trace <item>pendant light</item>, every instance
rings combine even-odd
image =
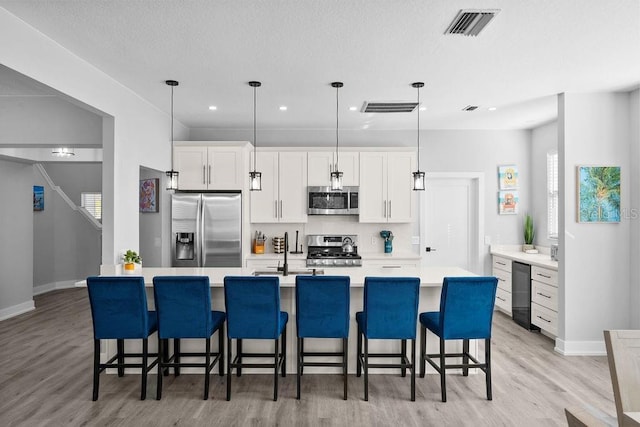
[[[343,87],[343,82],[332,82],[331,85],[332,87],[336,88],[336,157],[335,170],[331,172],[330,176],[331,186],[331,190],[342,190],[343,188],[342,180],[343,176],[343,173],[339,171],[339,159],[338,155],[339,137],[339,111],[338,92],[339,88]]]
[[[416,108],[418,113],[417,120],[417,171],[413,173],[413,191],[425,191],[425,172],[420,170],[420,104],[420,89],[424,86],[424,82],[416,82],[411,85],[417,89],[418,95],[417,99],[418,99],[417,107]]]
[[[175,80],[166,80],[165,83],[171,87],[171,170],[166,172],[167,180],[167,190],[178,190],[178,171],[175,171],[173,167],[173,159],[174,137],[174,132],[173,128],[174,122],[174,109],[173,105],[174,95],[174,87],[178,86],[179,82]]]
[[[257,160],[256,153],[257,149],[256,128],[256,88],[261,86],[261,82],[257,81],[251,81],[248,83],[253,89],[253,107],[254,105],[253,114],[253,123],[254,137],[253,141],[254,149],[254,166],[253,171],[249,173],[250,177],[250,191],[261,191],[261,172],[256,172]]]

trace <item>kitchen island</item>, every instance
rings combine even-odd
[[[388,268],[371,266],[364,267],[324,268],[324,275],[345,275],[351,277],[349,356],[349,373],[356,373],[356,359],[357,327],[355,319],[356,312],[361,311],[363,306],[364,281],[366,276],[389,277],[419,277],[421,282],[419,312],[439,310],[441,288],[444,277],[477,276],[466,270],[455,267]],[[255,269],[251,268],[139,268],[135,274],[144,277],[150,309],[153,309],[153,276],[174,276],[191,275],[208,276],[211,283],[212,309],[225,312],[223,283],[225,276],[253,275]],[[287,326],[287,373],[295,374],[296,370],[295,358],[296,344],[295,318],[296,314],[295,299],[295,275],[279,276],[281,288],[281,310],[289,313],[289,320]],[[306,339],[304,348],[309,351],[339,351],[341,345],[339,340],[323,339]],[[371,340],[370,345],[370,352],[400,352],[400,341]],[[246,351],[267,352],[273,351],[273,341],[249,340],[244,343]],[[436,353],[439,349],[439,342],[436,336],[427,332],[427,353]],[[199,351],[203,340],[183,340],[182,351]],[[122,275],[122,267],[118,266],[102,266],[101,275]],[[310,373],[339,373],[340,368],[317,368],[309,367],[304,369]],[[115,341],[104,345],[102,357],[106,359],[110,354],[115,354]],[[461,342],[447,342],[447,352],[460,352],[462,347]],[[132,340],[126,343],[127,350],[138,351],[140,344]],[[269,373],[273,371],[260,369],[248,369],[246,373]],[[477,343],[473,340],[470,345],[471,355],[477,355]],[[390,373],[390,370],[372,369],[371,373]],[[419,340],[419,323],[416,318],[417,340]],[[156,338],[152,338],[149,346],[155,348]],[[436,372],[427,364],[428,373]],[[83,280],[76,286],[87,286]],[[415,361],[419,361],[418,350]],[[190,373],[189,369],[184,369],[184,373]],[[273,268],[273,276],[277,274]]]

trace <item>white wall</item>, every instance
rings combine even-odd
[[[170,116],[159,110],[119,83],[6,11],[0,8],[0,39],[13,41],[0,44],[0,55],[4,65],[104,113],[103,120],[103,241],[102,264],[114,264],[118,262],[120,253],[127,248],[138,249],[139,224],[138,217],[138,181],[140,164],[159,170],[167,170],[170,165]],[[176,139],[183,139],[187,132],[183,126],[176,122],[175,131]],[[158,76],[158,87],[166,88],[163,79],[176,76]]]
[[[0,240],[0,320],[15,315],[33,308],[32,290],[33,284],[33,176],[32,165],[28,164],[6,161],[0,158],[0,181],[6,184],[0,186],[0,229],[2,233]]]
[[[625,329],[630,327],[630,220],[624,216],[624,210],[629,208],[631,188],[638,185],[630,181],[630,128],[629,93],[606,93],[580,94],[566,93],[559,96],[558,136],[560,189],[559,236],[560,263],[559,268],[559,325],[556,349],[563,354],[575,354],[604,353],[603,336],[602,331],[606,329]],[[577,165],[608,165],[621,167],[621,208],[623,212],[620,224],[598,224],[576,223],[576,169]]]
[[[631,233],[630,238],[630,279],[631,285],[629,302],[630,306],[630,327],[634,329],[640,329],[640,290],[640,255],[640,163],[640,89],[637,89],[629,95],[630,127],[630,139],[631,143],[630,152],[630,161],[632,166],[630,172],[630,179],[632,183],[637,183],[631,189],[629,208],[630,206],[629,215]]]
[[[547,203],[547,153],[553,150],[557,150],[557,141],[558,137],[557,120],[532,130],[531,155],[531,182],[532,202],[530,210],[533,217],[535,229],[535,239],[534,244],[547,247],[554,243],[557,243],[557,239],[548,239],[548,232]]]

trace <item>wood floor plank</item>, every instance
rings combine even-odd
[[[410,377],[403,378],[396,374],[370,376],[369,402],[363,401],[363,379],[349,375],[349,401],[342,401],[342,377],[338,375],[307,374],[303,376],[301,401],[296,400],[296,377],[292,373],[280,379],[279,400],[272,402],[273,384],[271,375],[245,375],[233,378],[232,401],[225,401],[226,379],[215,374],[211,377],[210,400],[202,401],[203,375],[186,375],[165,377],[162,402],[155,401],[155,375],[149,375],[147,401],[139,401],[140,376],[134,374],[119,378],[115,375],[101,375],[99,402],[91,402],[93,348],[90,310],[86,289],[66,289],[35,296],[37,310],[0,322],[0,426],[98,425],[103,426],[171,426],[175,425],[274,426],[417,426],[440,425],[463,426],[566,426],[563,408],[590,405],[612,416],[616,413],[606,357],[563,357],[553,351],[554,341],[537,333],[528,332],[500,313],[495,314],[492,343],[493,371],[493,401],[486,401],[483,374],[466,377],[457,374],[447,375],[447,403],[441,403],[439,379],[435,374],[416,380],[416,402],[410,402]]]

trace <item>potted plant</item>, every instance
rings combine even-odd
[[[135,264],[141,264],[141,258],[136,251],[131,250],[127,250],[123,256],[124,268],[125,272],[133,272],[135,268]]]
[[[533,241],[535,234],[533,222],[531,215],[527,214],[524,221],[524,244],[522,248],[523,252],[534,249]]]

